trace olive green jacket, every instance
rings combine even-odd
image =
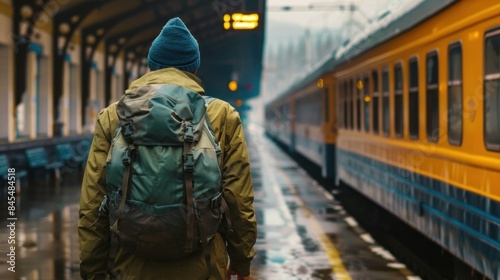
[[[216,100],[208,104],[207,113],[222,151],[222,172],[224,191],[224,197],[228,204],[233,229],[224,240],[219,233],[210,243],[212,273],[210,279],[224,279],[229,257],[232,268],[241,275],[248,275],[250,271],[250,263],[255,254],[254,246],[256,239],[256,222],[253,205],[254,195],[251,180],[250,168],[245,139],[239,115],[227,102]],[[109,222],[107,210],[99,214],[99,207],[105,195],[106,185],[106,159],[117,124],[116,102],[100,112],[96,121],[95,131],[86,166],[82,185],[78,228],[80,244],[80,272],[83,279],[106,279],[106,273],[110,242]],[[182,260],[163,262],[149,261],[136,257],[119,248],[115,261],[116,272],[120,279],[176,279],[189,280],[204,279],[208,272],[202,250]],[[129,90],[146,84],[174,84],[184,86],[203,95],[204,91],[200,81],[195,75],[172,68],[168,68],[148,73],[131,84]]]

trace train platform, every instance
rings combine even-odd
[[[258,227],[257,253],[252,269],[253,279],[409,279],[500,280],[500,91],[500,2],[496,0],[379,0],[360,3],[319,3],[304,1],[232,0],[164,1],[157,0],[99,1],[71,0],[0,0],[0,99],[0,220],[0,279],[79,279],[79,246],[77,228],[82,168],[85,162],[101,110],[120,100],[125,92],[142,80],[157,84],[197,85],[191,89],[228,102],[239,114],[246,127],[255,193],[255,204]],[[155,38],[170,37],[163,30],[170,20],[186,26],[196,60],[166,70],[155,67],[172,65],[148,59]]]
[[[258,239],[255,246],[257,253],[253,263],[252,272],[253,279],[271,280],[278,279],[362,279],[384,280],[401,279],[416,280],[421,278],[416,276],[386,250],[377,244],[344,209],[339,201],[327,191],[276,145],[263,135],[262,129],[254,125],[249,125],[246,135],[251,159],[252,174],[255,193],[255,206],[258,223]],[[0,263],[0,279],[79,279],[79,248],[77,228],[80,188],[80,175],[75,173],[64,175],[60,186],[36,185],[23,186],[16,200],[17,217],[15,231],[16,248],[15,263],[15,272],[8,271],[10,265],[6,262]],[[0,234],[0,255],[5,256],[9,254],[9,231],[2,230]],[[2,211],[2,219],[6,221],[6,211]]]

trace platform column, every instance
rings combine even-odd
[[[80,79],[80,70],[77,64],[71,64],[70,67],[71,71],[70,72],[70,83],[69,90],[70,100],[69,105],[70,109],[69,116],[69,134],[81,134],[82,130],[81,110]]]
[[[38,76],[39,74],[38,97],[38,108],[36,117],[37,127],[37,133],[36,137],[52,137],[53,135],[52,127],[53,119],[53,113],[52,115],[53,107],[52,94],[50,80],[51,82],[51,74],[50,59],[44,55],[40,55],[38,63],[39,63]]]
[[[37,122],[36,118],[38,106],[38,61],[38,54],[33,52],[28,52],[28,58],[27,69],[26,90],[23,95],[22,101],[17,108],[17,136],[21,138],[28,137],[32,139],[36,139],[37,130],[36,126]]]
[[[89,86],[90,84],[89,91],[89,95],[86,104],[85,120],[84,129],[85,132],[93,132],[98,113],[99,113],[100,102],[99,97],[99,89],[98,91],[99,83],[99,77],[97,65],[94,63],[92,63],[92,67],[90,73]]]
[[[14,121],[15,123],[14,112],[14,106],[13,71],[14,73],[13,62],[14,57],[12,48],[4,45],[0,45],[0,61],[4,62],[0,64],[0,80],[0,118],[3,124],[0,128],[0,141],[13,141],[15,138]]]
[[[71,84],[71,70],[70,61],[66,60],[63,67],[63,72],[67,74],[63,78],[63,90],[61,98],[59,101],[59,111],[58,118],[57,122],[62,124],[62,134],[65,136],[69,135],[70,125],[70,104],[71,98],[70,94],[72,85]]]
[[[119,101],[122,97],[124,93],[123,84],[123,76],[120,74],[116,74],[115,77],[115,82],[116,92],[114,100],[111,101],[114,102]]]
[[[105,79],[104,81],[105,76],[104,71],[100,70],[101,69],[96,69],[96,105],[97,105],[95,109],[96,111],[96,116],[101,110],[107,106],[106,104],[106,100],[105,91],[104,93]]]

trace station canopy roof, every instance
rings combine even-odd
[[[198,74],[204,81],[207,91],[212,92],[214,96],[232,100],[235,93],[230,91],[227,86],[230,81],[235,79],[248,86],[239,87],[247,90],[239,99],[258,95],[262,65],[263,32],[265,0],[191,0],[179,1],[155,0],[13,0],[13,4],[20,9],[24,6],[33,6],[52,14],[54,31],[60,35],[68,32],[73,36],[79,33],[82,41],[91,42],[105,42],[106,48],[113,51],[120,52],[125,51],[125,55],[145,58],[151,43],[169,19],[175,17],[180,17],[200,44],[201,60],[201,66]],[[230,28],[225,29],[225,22],[233,13],[257,14],[259,18],[256,28],[249,30],[234,30]]]

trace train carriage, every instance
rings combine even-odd
[[[285,93],[289,104],[307,104],[306,100],[313,100],[319,81],[329,81],[323,100],[336,100],[326,102],[330,108],[321,110],[321,123],[301,122],[301,117],[291,120],[292,134],[296,136],[294,150],[310,159],[343,183],[348,185],[393,214],[490,279],[500,279],[500,2],[492,0],[462,0],[458,1],[424,1],[406,14],[365,38],[337,51],[333,59]],[[317,141],[334,144],[334,151],[329,155],[324,151],[312,152]],[[295,115],[302,113],[296,108]]]
[[[265,112],[266,116],[266,132],[268,136],[286,146],[291,153],[297,153],[321,167],[323,177],[332,179],[336,178],[336,163],[335,146],[337,127],[336,115],[334,110],[337,106],[337,102],[333,94],[335,85],[330,73],[323,73],[332,66],[326,64],[319,68],[303,82],[292,88],[284,93],[278,98],[266,105]]]

